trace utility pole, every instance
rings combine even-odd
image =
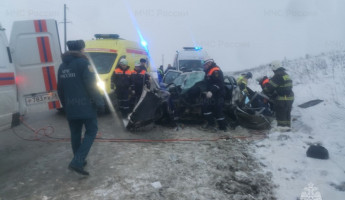
[[[59,22],[59,24],[62,23],[64,24],[64,49],[63,47],[65,53],[67,50],[67,43],[66,45],[67,41],[67,23],[71,23],[69,22],[67,22],[67,17],[66,15],[67,11],[67,7],[65,3],[64,6],[64,20],[63,22]]]
[[[164,54],[162,54],[162,64],[164,67]]]
[[[67,25],[66,16],[66,10],[67,8],[65,3],[64,5],[64,23],[63,21],[64,25],[64,52],[68,51],[67,50],[67,43],[66,45],[67,41],[67,28],[66,30],[67,26],[66,23]]]

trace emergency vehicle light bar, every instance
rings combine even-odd
[[[202,47],[183,47],[184,50],[196,50],[197,51],[202,49]]]
[[[94,35],[96,39],[119,39],[119,35],[117,34],[96,34]]]

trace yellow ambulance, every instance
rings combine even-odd
[[[147,59],[147,66],[148,71],[150,70],[149,63],[148,54],[144,46],[136,42],[127,40],[120,38],[118,34],[95,34],[95,39],[84,42],[86,43],[85,51],[89,56],[92,60],[96,68],[102,82],[97,83],[100,88],[104,86],[107,93],[109,94],[113,92],[114,86],[111,85],[111,78],[118,63],[122,58],[126,58],[131,69],[134,69],[134,64],[142,58]]]

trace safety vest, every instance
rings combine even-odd
[[[237,84],[240,85],[241,83],[245,84],[246,87],[248,80],[248,79],[241,75],[237,80]]]
[[[207,74],[207,76],[211,76],[212,75],[214,71],[220,71],[220,68],[219,67],[215,67],[210,70],[209,71]]]
[[[127,69],[125,71],[119,67],[120,68],[116,68],[115,70],[115,74],[122,74],[131,75],[131,71]]]

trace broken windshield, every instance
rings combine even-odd
[[[181,86],[182,92],[182,93],[188,90],[194,86],[197,83],[204,80],[205,73],[200,71],[195,72],[185,73],[184,73],[180,75],[180,76],[175,79],[174,84],[178,86]]]

